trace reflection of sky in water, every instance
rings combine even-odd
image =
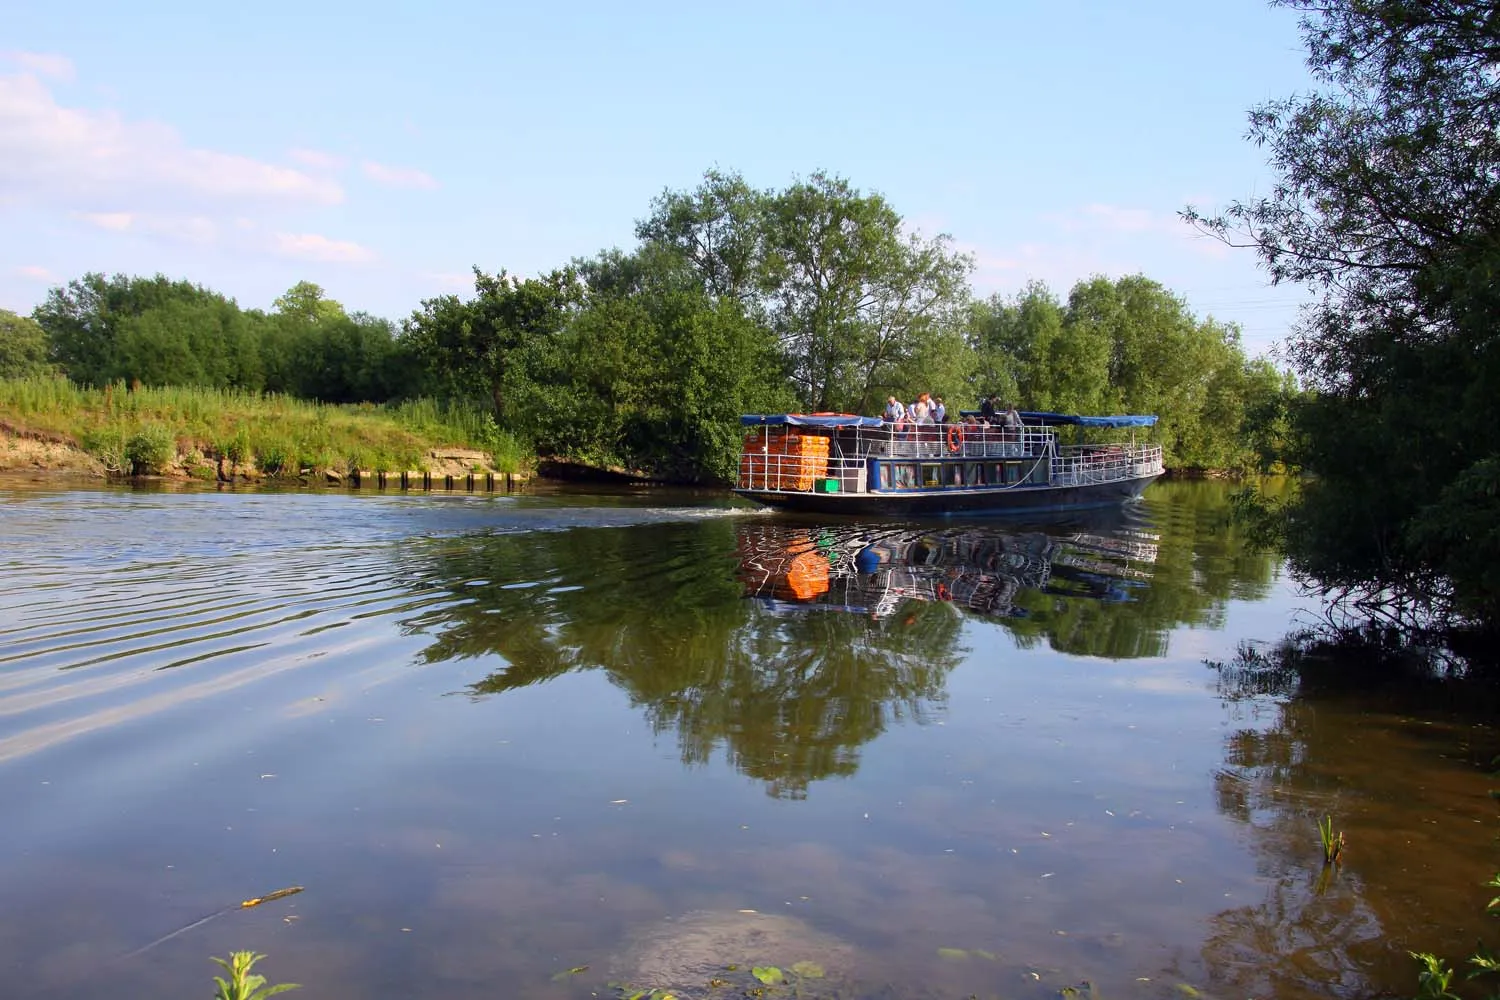
[[[1022,624],[919,599],[880,621],[847,614],[790,616],[745,597],[738,555],[746,528],[782,522],[712,502],[673,508],[636,493],[607,499],[86,492],[0,494],[9,582],[0,586],[0,955],[25,995],[92,996],[107,976],[129,995],[185,995],[208,981],[207,955],[249,946],[273,955],[265,971],[321,997],[494,995],[581,996],[632,965],[632,941],[674,915],[751,909],[793,917],[858,949],[860,975],[938,992],[1046,996],[1086,978],[1118,994],[1175,996],[1175,982],[1263,991],[1260,967],[1277,959],[1254,952],[1263,906],[1361,941],[1394,919],[1385,892],[1425,918],[1408,881],[1381,891],[1357,868],[1322,902],[1307,902],[1305,858],[1297,825],[1333,800],[1357,828],[1356,851],[1380,852],[1377,829],[1402,823],[1382,802],[1423,783],[1455,820],[1424,842],[1481,874],[1486,832],[1471,815],[1480,778],[1424,773],[1400,727],[1375,776],[1316,771],[1266,778],[1256,760],[1226,760],[1226,745],[1280,726],[1336,755],[1343,736],[1320,736],[1331,715],[1285,717],[1270,700],[1224,704],[1199,658],[1228,656],[1239,637],[1275,638],[1295,601],[1285,585],[1198,570],[1240,557],[1190,533],[1207,515],[1157,502],[1161,551],[1139,598],[1104,616],[1085,596],[1049,595]],[[1163,631],[1168,655],[1123,659],[1066,655],[1016,629],[1078,623]],[[804,784],[805,797],[768,795],[767,772],[820,763],[776,758],[817,735],[853,772]],[[258,910],[227,914],[124,963],[113,959],[240,898],[297,883],[307,892]],[[1259,588],[1266,601],[1204,600],[1192,587]],[[1277,802],[1241,817],[1224,802],[1240,786]],[[838,712],[880,710],[879,725],[839,728]],[[689,723],[714,749],[684,765]],[[872,673],[820,688],[818,676],[853,666]],[[940,959],[938,948],[984,949],[998,958]],[[591,977],[553,984],[553,971],[590,963]],[[1291,972],[1277,984],[1285,996],[1302,995]]]

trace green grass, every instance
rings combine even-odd
[[[254,466],[269,475],[296,476],[304,469],[345,473],[355,470],[392,472],[423,469],[429,448],[456,447],[490,452],[496,472],[522,472],[533,460],[526,446],[475,407],[423,399],[390,405],[327,405],[287,397],[196,387],[141,388],[131,391],[122,383],[99,389],[82,388],[62,378],[0,379],[0,420],[20,430],[64,436],[101,461],[112,474],[158,472],[175,457],[195,452],[233,468]]]

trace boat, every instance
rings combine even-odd
[[[1155,425],[1155,415],[1087,416],[1022,411],[1018,428],[973,422],[915,425],[843,413],[744,415],[740,420],[746,429],[734,493],[776,509],[825,514],[937,516],[989,514],[1030,514],[1112,506],[1135,500],[1164,471],[1161,444],[1135,442],[1135,431]],[[1068,427],[1094,430],[1129,429],[1129,441],[1060,443],[1059,430]]]

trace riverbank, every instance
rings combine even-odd
[[[333,406],[284,397],[197,388],[81,388],[63,379],[0,380],[0,472],[39,472],[97,477],[152,476],[206,480],[337,479],[358,472],[428,472],[438,476],[477,473],[530,474],[535,460],[512,435],[498,429],[487,415],[465,407],[418,400],[392,405]]]

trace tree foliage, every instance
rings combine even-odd
[[[93,387],[120,381],[154,386],[191,385],[283,393],[330,402],[382,401],[400,394],[403,359],[390,322],[360,313],[349,315],[316,284],[301,281],[276,301],[273,313],[242,309],[230,298],[186,281],[91,273],[52,290],[33,315],[45,335],[49,358],[75,382]]]
[[[962,336],[970,258],[955,251],[946,234],[928,239],[910,230],[882,195],[863,193],[842,178],[819,171],[779,192],[753,190],[739,175],[710,171],[696,191],[663,193],[636,231],[643,241],[678,255],[695,274],[711,299],[735,298],[750,316],[776,333],[783,364],[803,408],[870,412],[889,393],[930,389],[955,393],[967,379],[970,360]]]
[[[1284,514],[1294,565],[1329,589],[1353,595],[1367,608],[1414,615],[1416,620],[1500,622],[1500,495],[1494,473],[1500,453],[1494,429],[1500,419],[1500,344],[1494,321],[1500,302],[1500,127],[1500,18],[1492,4],[1463,0],[1284,0],[1299,12],[1317,90],[1260,106],[1251,113],[1249,137],[1267,149],[1280,178],[1268,197],[1232,205],[1216,218],[1189,217],[1230,243],[1255,247],[1274,280],[1310,283],[1324,292],[1305,318],[1289,353],[1314,394],[1292,412],[1292,455],[1316,476]]]
[[[1161,417],[1158,432],[1170,463],[1180,467],[1247,468],[1258,464],[1263,453],[1282,438],[1276,423],[1294,389],[1283,376],[1264,360],[1246,361],[1236,327],[1194,317],[1185,302],[1155,282],[1136,274],[1114,281],[1099,276],[1075,284],[1065,305],[1043,284],[1034,282],[1009,299],[997,295],[972,307],[970,340],[978,359],[977,395],[997,395],[1026,409],[1065,412],[1153,413]]]
[[[52,370],[47,358],[47,338],[44,330],[32,318],[20,316],[7,310],[0,310],[0,379],[11,378],[25,378],[50,374]]]

